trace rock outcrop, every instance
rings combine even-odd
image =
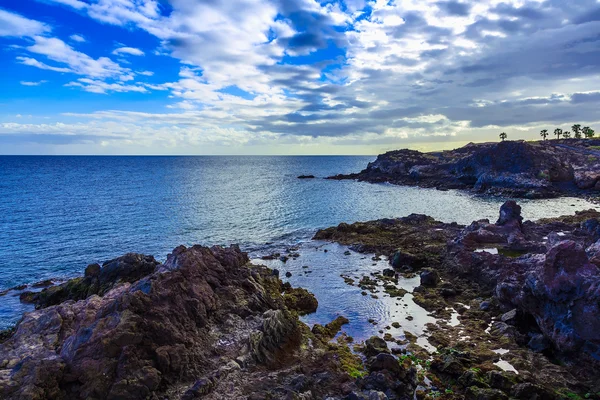
[[[413,279],[420,274],[420,285],[412,291],[412,300],[443,322],[426,326],[428,341],[438,350],[429,355],[417,344],[417,338],[405,333],[405,341],[399,341],[383,330],[383,339],[375,337],[365,343],[364,350],[369,366],[375,356],[381,358],[374,366],[391,363],[386,346],[386,341],[407,344],[407,357],[417,363],[436,387],[446,387],[445,399],[474,398],[560,399],[584,397],[593,398],[600,390],[600,215],[595,209],[577,212],[573,215],[534,222],[523,220],[520,205],[508,200],[500,209],[499,217],[495,223],[485,220],[475,221],[467,227],[433,221],[424,216],[341,225],[320,231],[317,238],[353,245],[356,250],[388,255],[395,274],[375,273],[360,280],[367,288],[385,287],[397,276]],[[425,399],[441,395],[421,381],[415,398]]]
[[[261,393],[271,390],[270,384],[252,385],[249,373],[247,368],[285,368],[297,360],[306,371],[325,371],[335,378],[313,390],[316,395],[331,391],[349,378],[339,370],[333,361],[321,360],[306,346],[308,330],[299,320],[292,307],[286,307],[279,278],[265,267],[249,265],[247,256],[236,247],[181,247],[175,249],[164,264],[157,264],[151,256],[127,255],[105,264],[103,268],[89,268],[85,278],[52,289],[40,309],[25,315],[10,338],[0,344],[0,398],[15,399],[135,399],[154,398],[158,395],[174,398],[194,398],[217,391],[217,398],[246,398],[242,391]],[[220,386],[226,379],[234,379],[235,395],[229,397]],[[84,283],[88,291],[70,291],[74,287],[83,287]],[[303,299],[313,296],[303,292]],[[105,289],[89,289],[94,286]]]
[[[545,255],[517,260],[512,264],[500,270],[496,294],[500,301],[512,307],[516,307],[522,313],[533,317],[542,333],[558,351],[571,353],[586,352],[600,361],[600,269],[590,262],[583,247],[572,240],[565,240],[554,244]]]
[[[412,150],[397,150],[380,155],[360,173],[333,176],[328,179],[355,179],[371,182],[389,182],[395,184],[437,188],[442,189],[463,189],[481,193],[506,195],[512,197],[535,198],[548,198],[567,194],[578,195],[600,190],[600,153],[589,147],[600,145],[600,140],[571,140],[530,142],[520,141],[506,141],[494,143],[469,144],[461,148],[449,151],[425,153]]]
[[[103,295],[118,284],[134,282],[153,272],[158,263],[153,257],[140,254],[130,253],[121,257],[105,262],[101,268],[98,264],[89,264],[83,277],[72,279],[65,283],[55,286],[51,286],[39,292],[25,292],[22,297],[35,304],[36,308],[42,308],[62,303],[67,300],[81,300],[94,295]]]

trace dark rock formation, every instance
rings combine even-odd
[[[521,215],[521,208],[515,201],[511,200],[506,202],[501,206],[500,211],[500,215],[496,225],[502,226],[511,223],[516,223],[520,229],[523,219]]]
[[[105,262],[101,268],[98,264],[91,264],[86,268],[84,277],[73,279],[60,285],[55,286],[51,286],[38,293],[34,293],[24,294],[23,297],[28,299],[36,305],[37,309],[59,304],[67,300],[73,300],[75,301],[85,299],[93,295],[99,295],[101,296],[119,284],[128,282],[129,283],[134,282],[147,275],[153,272],[158,263],[152,256],[131,253],[115,259]]]
[[[500,399],[555,399],[585,397],[600,392],[600,238],[600,213],[593,210],[582,211],[570,216],[542,220],[537,222],[523,221],[519,205],[509,200],[502,206],[496,224],[486,220],[476,221],[466,227],[432,221],[423,216],[349,224],[319,231],[316,237],[352,245],[357,251],[388,254],[392,265],[397,254],[395,267],[411,264],[421,268],[422,284],[412,292],[413,301],[433,315],[450,323],[439,326],[428,324],[429,342],[438,348],[432,356],[424,353],[405,330],[407,348],[413,361],[432,357],[429,368],[423,360],[419,365],[428,371],[436,387],[447,387],[445,398]],[[373,359],[382,353],[388,353],[386,342],[380,338],[372,338],[363,345],[368,367],[391,360],[383,355],[377,364]],[[396,269],[397,276],[414,277],[413,268]],[[424,399],[433,392],[426,387],[421,393],[418,389],[415,398]],[[498,371],[507,363],[519,373]],[[373,275],[382,281],[385,289],[388,277],[383,273]],[[369,369],[369,378],[387,380]],[[381,332],[388,341],[394,342],[393,334]],[[388,395],[386,391],[373,384],[370,388]],[[375,288],[378,282],[369,277],[369,284]],[[452,312],[458,320],[456,326],[452,324]],[[441,283],[434,284],[436,274],[441,278]],[[427,251],[421,248],[434,243]],[[392,347],[392,353],[397,354],[399,350]]]
[[[434,187],[440,189],[465,189],[481,193],[500,194],[515,197],[535,198],[554,197],[565,194],[575,195],[600,190],[600,158],[590,146],[600,145],[600,140],[573,140],[532,142],[518,141],[506,141],[494,143],[469,144],[461,148],[449,151],[426,153],[410,150],[397,150],[380,155],[360,173],[333,176],[327,179],[357,179],[370,182],[389,182],[395,184]]]
[[[520,311],[532,315],[544,336],[561,352],[576,352],[583,351],[600,360],[600,269],[595,265],[590,263],[584,249],[575,242],[569,240],[559,242],[550,248],[545,255],[518,260],[500,271],[500,278],[496,290],[497,296],[502,302],[518,307]]]
[[[315,312],[318,307],[318,302],[314,295],[303,288],[290,288],[285,291],[284,298],[285,304],[288,309],[296,311],[301,315],[309,314]]]
[[[313,175],[302,175],[298,176],[298,179],[313,179],[316,177]]]
[[[103,268],[89,267],[85,277],[58,287],[54,293],[67,301],[26,314],[11,337],[0,344],[0,399],[105,399],[190,398],[216,393],[218,398],[246,398],[249,393],[265,393],[273,389],[276,382],[264,381],[266,375],[253,375],[248,371],[264,368],[282,368],[281,373],[286,377],[288,365],[301,364],[307,374],[328,372],[330,379],[310,389],[315,396],[341,392],[339,386],[349,379],[324,352],[313,352],[307,341],[308,330],[285,305],[282,282],[266,267],[248,265],[248,257],[236,247],[224,248],[195,246],[188,249],[182,246],[175,249],[161,266],[151,257],[128,255],[105,264]],[[90,295],[89,289],[93,284],[100,288]],[[72,291],[73,287],[86,287],[86,291]],[[283,393],[290,396],[294,389],[286,388]],[[262,383],[256,386],[249,377]],[[312,297],[303,292],[302,299]]]
[[[430,270],[428,269],[423,271],[420,275],[420,279],[421,285],[425,286],[434,287],[438,284],[440,279],[438,273],[434,270]]]

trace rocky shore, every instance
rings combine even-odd
[[[319,302],[308,290],[282,282],[277,270],[253,264],[238,247],[177,247],[162,264],[149,255],[128,254],[100,265],[88,265],[83,277],[23,295],[21,300],[35,304],[36,310],[25,315],[15,329],[0,334],[0,398],[13,399],[362,399],[600,399],[600,213],[589,209],[571,216],[524,223],[518,204],[511,201],[502,205],[497,222],[477,221],[468,226],[443,223],[423,215],[342,225],[318,231],[314,239],[341,243],[360,253],[388,256],[389,267],[358,280],[340,276],[347,284],[396,299],[408,295],[399,285],[402,280],[420,277],[420,284],[409,295],[438,322],[426,325],[427,345],[408,332],[400,337],[384,331],[360,344],[342,332],[349,319],[341,315],[327,324],[308,327],[298,317],[318,310]]]
[[[549,198],[567,195],[572,196],[596,196],[600,188],[600,140],[592,139],[567,139],[529,142],[521,141],[505,141],[497,143],[471,143],[455,150],[425,153],[407,149],[388,152],[379,156],[362,171],[358,173],[332,176],[327,179],[354,179],[375,183],[388,182],[394,184],[436,188],[441,190],[454,189],[468,190],[472,192],[507,196],[517,198]]]
[[[402,276],[420,275],[421,285],[413,291],[414,301],[436,317],[447,319],[456,312],[456,324],[431,324],[427,326],[430,341],[436,348],[435,353],[427,352],[413,340],[407,347],[408,355],[420,368],[419,388],[416,393],[416,398],[475,399],[567,399],[600,398],[600,222],[600,213],[593,210],[580,212],[570,216],[533,222],[523,222],[518,204],[510,200],[501,207],[499,219],[494,224],[487,220],[477,221],[468,226],[441,223],[422,215],[352,224],[345,224],[319,231],[314,238],[344,243],[359,251],[378,252],[389,256],[392,269],[376,275],[369,281],[370,285],[385,286]],[[392,337],[386,337],[389,343],[402,342]]]

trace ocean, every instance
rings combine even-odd
[[[332,156],[224,156],[168,157],[2,156],[0,160],[0,291],[22,284],[38,282],[45,279],[63,279],[81,274],[88,264],[105,261],[129,252],[149,253],[162,261],[175,246],[198,244],[208,245],[237,243],[255,257],[284,247],[308,242],[317,229],[348,222],[405,216],[412,213],[428,214],[442,221],[467,224],[476,219],[488,218],[495,221],[500,206],[505,199],[476,196],[462,192],[321,179],[329,175],[361,171],[374,157]],[[521,200],[524,218],[531,219],[568,214],[594,206],[582,199],[562,198],[546,200]],[[27,307],[0,296],[0,329],[16,321]],[[302,173],[315,175],[317,179],[297,179]]]

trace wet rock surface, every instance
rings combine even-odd
[[[600,140],[588,140],[568,139],[570,140],[529,142],[521,141],[505,141],[497,143],[472,143],[460,148],[448,151],[425,153],[412,150],[397,150],[380,155],[361,172],[352,174],[331,176],[327,179],[356,179],[375,183],[380,182],[389,182],[395,184],[437,188],[442,190],[453,189],[462,189],[483,193],[525,198],[549,198],[564,195],[584,195],[597,192],[600,187],[600,161],[594,156],[590,156],[589,146],[599,146]]]
[[[518,204],[509,201],[502,206],[496,223],[481,219],[468,226],[441,223],[423,215],[336,226],[318,232],[315,238],[343,243],[360,252],[368,265],[381,259],[380,273],[336,277],[366,296],[386,296],[401,307],[401,300],[409,298],[428,312],[429,316],[407,315],[406,320],[378,326],[379,335],[357,343],[344,331],[351,321],[343,316],[307,327],[298,316],[315,312],[320,303],[309,291],[281,282],[278,271],[252,263],[237,247],[177,247],[162,265],[149,256],[130,254],[101,265],[90,265],[83,277],[32,294],[38,310],[27,314],[14,330],[0,335],[0,398],[31,399],[338,399],[591,399],[600,397],[600,272],[597,263],[600,246],[600,213],[590,209],[574,215],[534,222],[523,220]],[[415,318],[424,332],[398,331]],[[399,282],[415,282],[408,290],[398,287]],[[339,249],[339,256],[347,261],[349,252]]]
[[[427,325],[428,341],[436,347],[428,350],[408,335],[402,358],[410,358],[419,368],[416,398],[529,399],[600,398],[600,326],[599,303],[600,271],[597,265],[600,213],[592,210],[578,212],[574,215],[532,222],[524,221],[517,203],[509,201],[502,206],[495,224],[487,220],[477,221],[465,227],[428,221],[414,232],[400,219],[343,225],[318,232],[317,238],[338,241],[389,256],[391,265],[399,274],[409,276],[416,273],[421,277],[421,286],[413,290],[414,301],[437,318],[448,321]],[[371,357],[384,352],[374,346],[374,339],[364,346],[366,356]],[[449,236],[444,244],[437,242],[439,233],[431,226],[436,226]],[[434,252],[418,251],[419,245],[427,246],[436,243]],[[383,335],[385,340],[403,343],[400,339]],[[399,232],[399,238],[389,232]],[[411,267],[400,269],[400,264]]]

